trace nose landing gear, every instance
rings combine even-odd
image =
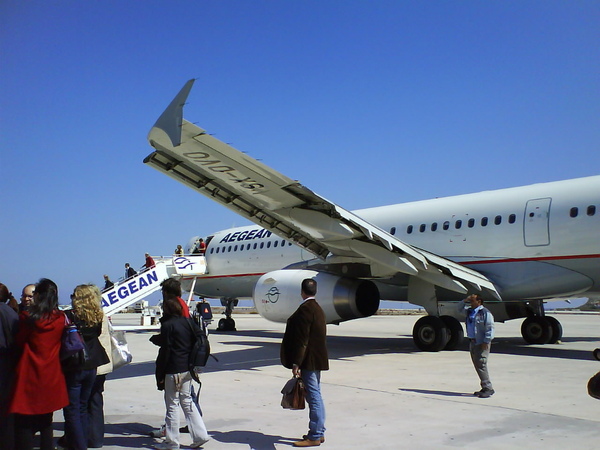
[[[217,330],[220,331],[236,331],[235,320],[231,317],[234,307],[238,305],[238,299],[232,298],[221,298],[221,305],[225,307],[224,313],[226,317],[219,320]]]

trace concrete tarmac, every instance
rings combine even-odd
[[[600,402],[587,395],[587,380],[600,369],[600,363],[592,358],[592,350],[600,345],[600,314],[555,314],[564,327],[563,343],[552,345],[526,345],[520,335],[521,319],[497,325],[488,368],[497,394],[487,400],[474,397],[473,392],[479,390],[479,381],[470,360],[467,342],[459,350],[430,353],[418,351],[412,342],[412,328],[419,316],[377,316],[328,326],[328,344],[330,355],[330,370],[322,374],[322,392],[327,411],[325,448],[338,449],[461,448],[484,449],[505,449],[519,447],[530,449],[600,449]],[[202,375],[201,404],[206,425],[212,438],[203,449],[287,449],[307,431],[308,411],[282,410],[280,390],[292,374],[279,364],[279,348],[285,325],[270,322],[257,315],[234,315],[238,331],[229,333],[210,332],[211,346],[219,361],[210,360]],[[150,438],[147,433],[163,424],[165,407],[162,393],[156,389],[153,366],[158,349],[148,340],[153,331],[127,332],[128,343],[135,361],[109,375],[105,387],[106,449],[150,448],[161,440]],[[118,314],[112,317],[114,325],[139,324],[139,314]],[[62,436],[62,416],[58,411],[55,415],[55,436]],[[181,434],[182,449],[191,443],[190,434]]]

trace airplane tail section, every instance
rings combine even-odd
[[[160,289],[160,284],[166,279],[171,277],[192,276],[206,274],[206,262],[204,256],[190,255],[191,256],[154,257],[155,266],[141,272],[130,278],[115,283],[113,287],[102,292],[102,305],[105,315],[110,316],[121,311]]]

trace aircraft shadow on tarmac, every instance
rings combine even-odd
[[[213,351],[222,346],[245,346],[249,348],[223,352],[215,354],[219,361],[210,359],[204,371],[208,373],[230,370],[250,370],[268,366],[280,364],[279,359],[280,344],[283,334],[279,332],[254,330],[248,332],[236,331],[235,335],[241,339],[221,343],[213,347]],[[328,347],[330,359],[342,360],[348,358],[377,354],[406,353],[420,352],[413,343],[412,336],[406,335],[402,335],[386,338],[381,338],[353,336],[328,336]],[[565,348],[560,344],[535,346],[524,343],[523,339],[519,337],[513,338],[501,338],[494,340],[492,347],[492,353],[580,360],[593,360],[592,352]],[[155,364],[153,362],[132,363],[120,369],[116,372],[108,375],[109,379],[120,379],[154,374]],[[595,339],[570,337],[564,340],[565,342],[574,341],[590,341]],[[466,340],[455,352],[468,351],[468,344]],[[267,341],[245,340],[243,337],[267,339]]]

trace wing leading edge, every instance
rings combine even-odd
[[[466,293],[471,290],[486,291],[500,300],[498,292],[492,282],[481,274],[447,259],[409,245],[376,226],[318,195],[304,186],[208,134],[205,130],[183,119],[183,106],[195,80],[189,80],[148,133],[148,142],[156,150],[144,159],[145,163],[280,236],[293,242],[328,262],[345,261],[368,262],[372,278],[388,278],[400,272],[452,291]]]

